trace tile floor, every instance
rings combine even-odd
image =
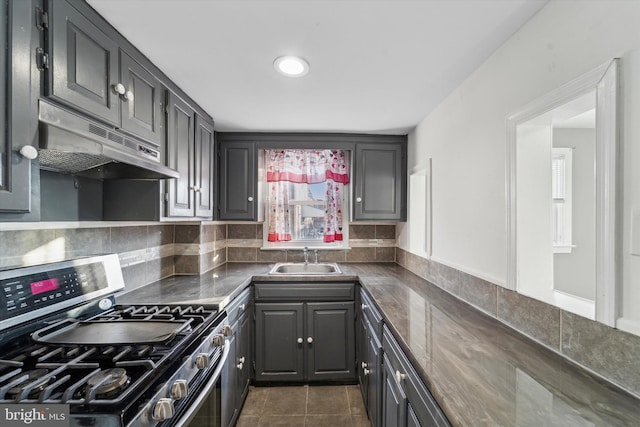
[[[359,386],[355,385],[343,386],[305,386],[269,387],[251,387],[237,423],[235,427],[298,426],[322,426],[333,427],[340,426],[369,427],[370,423],[367,416]]]

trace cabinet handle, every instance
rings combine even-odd
[[[115,93],[119,95],[123,95],[126,93],[126,89],[124,85],[122,83],[118,83],[113,85],[112,84],[112,89],[114,92]]]
[[[245,357],[241,357],[238,361],[243,364],[245,361]]]
[[[366,367],[363,371],[364,376],[368,376],[370,372],[368,368],[367,370]]]
[[[358,203],[362,202],[362,198],[361,197],[357,197],[356,200],[357,204]]]
[[[362,304],[361,306],[361,310],[364,311],[367,307],[367,305],[366,304]]]
[[[312,337],[308,337],[307,340],[307,342],[311,344],[313,342],[313,338]]]
[[[237,369],[240,370],[244,369],[243,368],[243,363],[238,363],[237,365]]]
[[[243,311],[245,310],[246,306],[245,304],[241,304],[239,307],[240,310]]]
[[[134,99],[134,95],[132,91],[126,91],[125,93],[121,95],[122,100],[125,101],[133,101]]]
[[[247,200],[250,202],[253,202],[254,198],[250,196],[249,196]]]
[[[299,344],[303,343],[303,338],[298,338],[297,341]]]
[[[401,371],[396,371],[395,373],[396,381],[399,383],[403,381],[406,377],[406,374],[399,372]]]
[[[366,369],[367,365],[367,363],[365,362],[361,362],[361,365],[362,369]]]
[[[29,145],[24,145],[26,146],[21,147],[19,151],[20,154],[24,157],[29,160],[33,160],[37,158],[38,156],[38,151],[33,146]]]

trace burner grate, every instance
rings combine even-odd
[[[79,405],[126,405],[151,387],[155,379],[160,377],[186,348],[213,322],[217,314],[217,309],[205,306],[172,306],[168,305],[130,306],[117,305],[108,311],[86,320],[101,322],[138,321],[174,321],[183,324],[176,336],[165,342],[138,344],[102,345],[61,345],[49,343],[27,343],[17,348],[0,349],[0,403],[65,403]],[[28,373],[36,369],[40,374],[39,378],[30,379]],[[71,321],[66,319],[58,323],[66,325]],[[44,329],[53,327],[49,325]]]

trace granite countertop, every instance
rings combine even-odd
[[[342,264],[343,276],[326,277],[321,280],[358,280],[370,294],[384,318],[385,323],[393,332],[452,424],[466,426],[640,426],[640,401],[620,390],[576,367],[563,358],[397,265],[372,263],[368,264]],[[118,301],[125,303],[184,303],[193,302],[225,305],[253,281],[281,281],[290,279],[266,275],[271,264],[241,264],[229,263],[201,276],[175,276],[118,296]]]

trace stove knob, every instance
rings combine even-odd
[[[171,387],[171,396],[174,400],[178,400],[182,399],[187,396],[188,392],[188,384],[186,380],[180,379],[174,382]]]
[[[206,353],[201,353],[196,356],[195,362],[196,366],[199,370],[207,369],[206,368],[210,366],[208,365],[210,364],[209,355]]]
[[[221,347],[223,346],[225,342],[225,338],[224,335],[218,334],[216,334],[213,338],[213,345],[216,347]]]
[[[228,336],[227,337],[232,335],[232,330],[230,326],[228,325],[226,325],[221,328],[221,332],[224,336]]]
[[[157,421],[161,422],[173,417],[174,413],[174,409],[173,400],[169,398],[160,398],[156,403],[153,410],[152,418]]]

